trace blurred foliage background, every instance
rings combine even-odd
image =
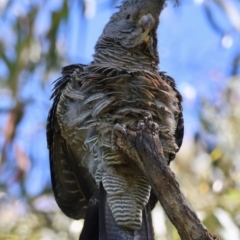
[[[0,0],[0,130],[0,240],[20,239],[25,240],[51,240],[78,239],[83,222],[69,219],[60,212],[52,196],[45,133],[46,119],[51,103],[49,99],[53,80],[59,77],[61,67],[68,64],[79,62],[85,63],[90,62],[94,44],[118,1],[110,0],[56,0],[52,1],[42,0]],[[186,134],[183,145],[176,159],[171,166],[176,175],[182,189],[206,226],[222,239],[240,240],[240,73],[240,0],[182,0],[181,6],[176,7],[170,2],[163,14],[159,37],[159,49],[161,60],[160,68],[174,77],[184,98],[184,110]],[[179,240],[177,232],[164,214],[159,205],[153,212],[156,238],[163,240]],[[213,33],[217,41],[213,42],[201,27],[201,21],[205,22],[209,32]],[[203,42],[206,48],[196,45],[193,52],[191,44]],[[202,19],[198,20],[192,9],[197,9]],[[171,46],[168,40],[162,40],[165,35],[171,38]],[[187,35],[183,30],[186,26],[191,26],[192,32],[186,27]],[[185,21],[184,16],[189,16],[190,21]],[[181,65],[176,65],[176,61],[181,61]],[[206,64],[213,69],[205,69]],[[161,29],[162,23],[166,26]]]

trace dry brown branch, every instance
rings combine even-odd
[[[208,231],[202,224],[197,215],[180,189],[174,174],[169,167],[168,164],[163,155],[161,143],[158,136],[158,132],[151,131],[148,127],[141,130],[133,131],[120,126],[116,124],[115,133],[117,137],[116,142],[117,146],[126,154],[141,168],[148,178],[149,182],[168,217],[173,224],[177,229],[182,240],[218,240],[219,238]]]

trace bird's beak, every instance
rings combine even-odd
[[[155,23],[155,19],[153,17],[149,12],[148,14],[141,17],[138,24],[142,27],[143,31],[142,40],[143,42],[148,43],[149,39],[150,39],[149,34],[150,32],[153,28]]]

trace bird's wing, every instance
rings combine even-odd
[[[62,136],[61,130],[57,118],[57,108],[62,92],[66,86],[72,79],[75,72],[83,71],[84,65],[72,65],[62,68],[62,77],[57,80],[54,86],[54,90],[52,96],[53,100],[53,104],[48,116],[47,129],[47,139],[49,151],[52,187],[56,201],[61,210],[69,217],[76,219],[83,218],[88,204],[88,202],[96,188],[95,182],[87,169],[80,165],[75,150],[66,141]]]
[[[165,72],[159,72],[160,75],[163,80],[171,86],[175,93],[176,97],[178,100],[178,107],[180,111],[179,110],[178,116],[176,116],[177,125],[176,128],[174,136],[175,137],[175,141],[178,147],[178,151],[179,150],[182,144],[183,139],[184,135],[184,120],[182,110],[182,97],[179,91],[177,90],[175,80],[171,77],[165,74]],[[171,159],[169,159],[170,161],[174,159],[175,156],[171,156]]]

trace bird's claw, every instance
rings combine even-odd
[[[147,129],[151,130],[151,132],[157,133],[159,132],[159,128],[158,124],[153,121],[152,115],[147,115],[149,116],[144,117],[144,119],[139,121],[137,127],[138,125],[138,129],[141,130],[145,129],[143,128],[149,128]]]
[[[116,130],[120,132],[124,135],[126,135],[126,126],[125,125],[121,125],[117,123],[117,124],[114,125],[114,130]]]
[[[119,150],[119,148],[116,143],[117,139],[117,136],[121,135],[121,134],[125,136],[126,136],[127,132],[126,131],[126,125],[122,124],[124,125],[121,125],[117,123],[117,124],[114,125],[114,128],[112,134],[112,150],[115,151]]]

